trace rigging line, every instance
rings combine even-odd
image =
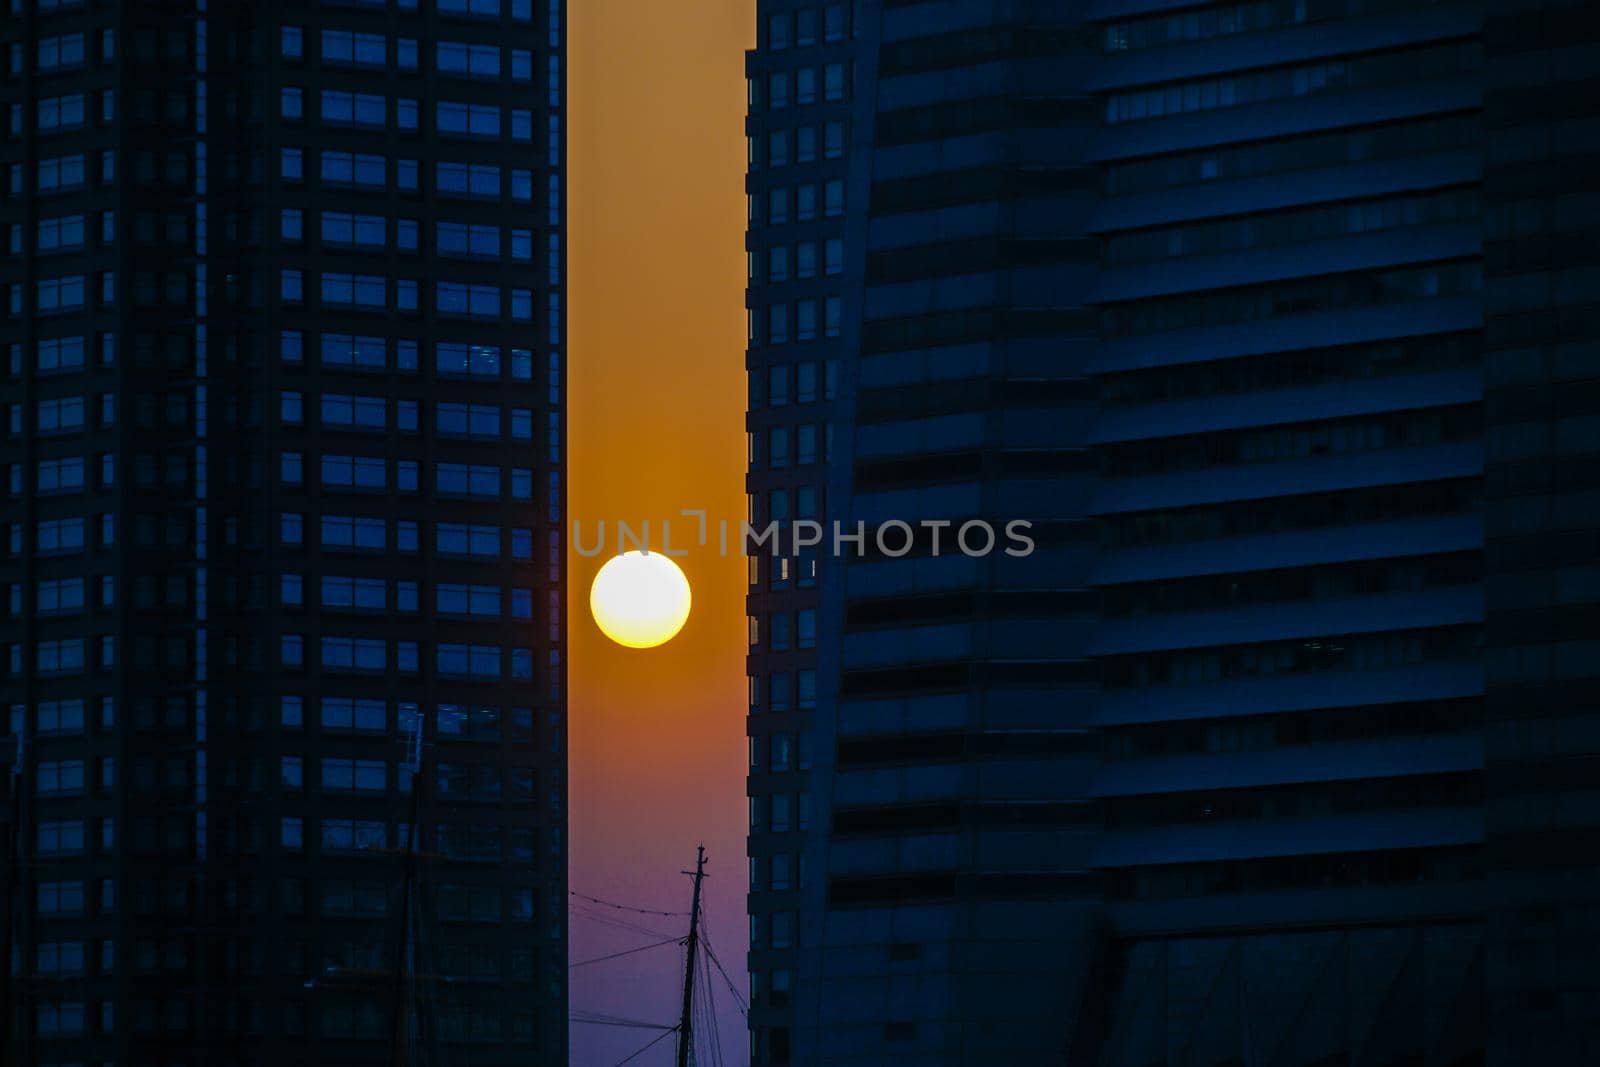
[[[714,1062],[717,1067],[722,1067],[724,1059],[721,1043],[720,1025],[716,1010],[715,986],[712,981],[711,966],[708,952],[701,962],[704,980],[706,999],[706,1010],[715,1053]],[[702,910],[702,925],[706,922]]]
[[[650,909],[646,909],[620,904],[595,897],[573,890],[569,890],[569,895],[592,903],[617,909],[641,914],[671,917],[687,917],[689,913],[685,911],[669,911]]]
[[[708,939],[703,938],[704,945],[707,955],[715,965],[733,996],[742,1014],[748,1016],[748,1003],[745,997],[739,990],[713,951]]]
[[[701,973],[697,989],[696,1006],[697,1021],[696,1026],[697,1050],[702,1062],[707,1067],[717,1067],[717,1035],[714,1017],[710,1000],[709,976],[706,972],[707,966],[703,957],[696,962]]]
[[[741,1010],[747,1013],[748,1001],[746,995],[738,987],[720,961],[708,939],[705,940],[707,953]]]
[[[576,1007],[571,1009],[569,1013],[571,1017],[592,1021],[600,1020],[647,1025],[657,1028],[671,1029],[672,1024],[659,1024],[645,1020],[632,1018],[609,1012]]]
[[[681,937],[674,937],[662,941],[569,964],[569,969],[612,960],[670,944],[682,944],[685,939]]]
[[[665,937],[670,935],[666,932],[655,929],[624,919],[590,910],[580,905],[569,906],[569,916],[586,919],[595,922],[637,932],[646,933],[656,937]]]
[[[684,936],[671,931],[649,930],[641,927],[621,926],[617,924],[606,923],[602,920],[597,920],[600,925],[608,929],[620,930],[629,934],[631,939],[636,939],[643,936],[658,940],[673,937],[679,937]],[[574,918],[588,918],[583,916],[577,916]]]
[[[678,1027],[674,1026],[656,1037],[632,1054],[617,1062],[613,1067],[620,1067],[636,1059],[655,1045],[677,1031]]]
[[[708,949],[707,953],[735,999],[735,1004],[742,1015],[748,1016],[748,1003],[742,993],[738,990],[718,959]]]
[[[603,1025],[620,1027],[672,1031],[674,1027],[658,1024],[639,1021],[599,1019],[585,1018],[579,1015],[570,1015],[569,1021],[580,1024]]]
[[[694,1004],[696,1049],[697,1061],[705,1067],[717,1067],[717,1035],[713,1008],[710,999],[711,993],[708,964],[702,953],[694,962],[697,970]],[[705,924],[705,914],[703,904],[700,909],[700,923],[703,930]]]

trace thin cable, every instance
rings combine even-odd
[[[569,895],[596,904],[620,910],[633,912],[641,914],[671,917],[687,917],[689,913],[685,911],[666,911],[640,908],[608,901],[569,889]]]
[[[588,920],[615,929],[624,930],[636,935],[645,935],[653,939],[659,939],[684,935],[677,931],[656,929],[622,920],[615,920],[607,916],[589,914],[582,912],[569,912],[569,918],[573,920]]]
[[[588,1013],[580,1010],[569,1015],[569,1021],[584,1024],[600,1025],[668,1031],[675,1030],[674,1026],[643,1021],[603,1015],[599,1013]]]
[[[717,1012],[715,986],[712,979],[709,947],[702,962],[706,992],[707,1012],[714,1041],[716,1067],[723,1067],[724,1059],[721,1041],[720,1022]],[[702,912],[702,922],[706,921]]]
[[[670,938],[665,940],[646,945],[601,956],[569,964],[569,969],[580,967],[616,959],[670,944],[681,944],[684,938]]]
[[[723,1060],[720,1036],[720,1028],[716,1014],[715,995],[715,988],[711,980],[711,966],[706,956],[702,956],[700,961],[703,987],[702,1008],[705,1029],[710,1032],[707,1041],[708,1061],[712,1067],[721,1067]]]
[[[671,936],[666,932],[651,928],[629,920],[591,910],[583,905],[569,905],[569,917],[582,918],[605,925],[660,937]]]
[[[714,952],[708,940],[702,935],[707,955],[715,965],[733,996],[741,1013],[748,1018],[748,1002],[729,975]]]
[[[691,1013],[694,1060],[697,1067],[714,1067],[707,1045],[709,1039],[705,1030],[705,1010],[703,985],[697,984],[690,1007]],[[696,960],[696,978],[698,984],[698,966],[700,961]]]
[[[677,1031],[678,1027],[673,1027],[656,1037],[634,1053],[617,1062],[613,1067],[620,1067],[636,1059],[650,1048],[664,1039]]]

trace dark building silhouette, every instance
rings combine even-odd
[[[560,0],[289,0],[282,2],[13,0],[3,14],[7,257],[0,372],[5,488],[0,504],[5,792],[5,1063],[199,1065],[398,1062],[503,1064],[565,1061],[563,397],[563,6]]]
[[[1003,2],[762,0],[750,81],[750,507],[755,524],[823,521],[820,548],[758,555],[750,568],[752,1041],[755,1064],[1438,1065],[1586,1064],[1597,1059],[1593,810],[1596,510],[1595,70],[1600,68],[1600,21],[1586,4],[1373,0]],[[1032,520],[1032,555],[958,551],[962,523]],[[894,521],[949,520],[939,552],[925,527],[908,549]]]

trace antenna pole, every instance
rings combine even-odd
[[[705,851],[703,845],[697,847],[697,864],[694,872],[682,871],[693,876],[693,886],[683,991],[682,1009],[678,1028],[677,1067],[688,1067],[692,1033],[692,1007],[693,989],[698,943],[698,923],[700,912],[701,884],[704,877]]]

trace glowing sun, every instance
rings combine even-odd
[[[590,590],[591,613],[602,632],[617,644],[632,648],[649,648],[661,645],[672,639],[682,628],[690,613],[691,589],[684,572],[672,559],[659,552],[630,551],[607,560],[596,576]]]

